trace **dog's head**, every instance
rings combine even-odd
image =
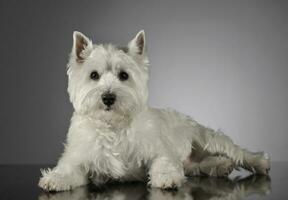
[[[127,47],[122,48],[109,44],[105,45],[101,44],[93,44],[92,41],[80,32],[74,32],[73,37],[73,46],[68,66],[68,92],[75,111],[84,114],[93,114],[101,113],[102,115],[109,114],[132,115],[146,107],[148,95],[147,87],[148,75],[148,60],[146,52],[145,31],[141,31],[128,43]]]

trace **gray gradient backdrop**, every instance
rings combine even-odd
[[[0,133],[0,163],[55,163],[62,150],[72,110],[66,90],[67,80],[65,67],[72,44],[72,31],[78,30],[88,35],[95,42],[109,42],[125,45],[140,29],[145,29],[148,43],[148,51],[151,63],[150,104],[157,107],[172,107],[193,117],[200,122],[213,128],[222,130],[241,146],[254,150],[263,150],[270,152],[274,161],[288,160],[288,5],[288,1],[243,0],[239,1],[229,0],[170,1],[166,0],[118,1],[67,1],[54,0],[44,1],[29,1],[1,0],[0,5],[1,42],[0,61],[1,120]]]

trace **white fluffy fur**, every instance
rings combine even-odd
[[[93,45],[91,40],[79,32],[74,33],[74,41],[67,73],[69,78],[68,89],[71,101],[75,110],[72,117],[64,152],[54,169],[43,170],[39,185],[42,189],[56,191],[69,190],[88,183],[89,178],[96,184],[101,184],[111,181],[147,181],[152,187],[167,188],[179,187],[185,179],[185,175],[198,175],[203,174],[215,176],[227,176],[236,167],[241,166],[255,173],[267,174],[269,167],[269,159],[262,153],[251,153],[237,146],[226,136],[221,133],[208,128],[201,125],[191,118],[172,110],[151,108],[147,106],[148,92],[147,85],[149,64],[146,52],[144,31],[140,31],[130,42],[126,51],[120,49],[113,45]],[[101,99],[101,95],[109,90],[117,96],[115,104],[108,111]],[[129,73],[129,79],[125,81],[119,81],[118,74],[121,70]],[[91,71],[97,71],[100,76],[100,80],[90,80]]]

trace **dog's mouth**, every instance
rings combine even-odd
[[[108,112],[112,110],[113,109],[112,106],[107,106],[103,109]]]

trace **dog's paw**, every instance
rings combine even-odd
[[[162,173],[154,174],[151,178],[149,182],[149,185],[152,187],[164,189],[176,189],[181,186],[185,179],[184,175],[179,172],[172,172],[170,173]]]
[[[46,191],[62,191],[71,190],[73,185],[69,184],[69,180],[65,179],[65,177],[64,177],[59,174],[55,173],[49,169],[45,171],[41,171],[43,176],[44,177],[41,177],[39,181],[38,186]]]
[[[262,155],[258,161],[257,161],[253,167],[254,167],[255,171],[256,174],[267,175],[269,174],[270,168],[270,159],[268,154],[263,154],[263,157]]]
[[[57,168],[52,169],[54,170],[47,169],[49,170],[41,170],[42,176],[39,181],[38,185],[42,188],[47,191],[65,191],[70,190],[82,185],[86,185],[88,182],[86,175],[81,172],[80,174],[78,169],[70,170],[65,170]]]
[[[39,182],[39,187],[40,187],[46,191],[63,191],[70,190],[72,189],[72,185],[69,185],[63,178],[49,177],[42,177]]]
[[[268,175],[270,170],[270,158],[268,154],[266,153],[256,153],[251,161],[244,165],[244,168],[252,172],[253,174]]]

